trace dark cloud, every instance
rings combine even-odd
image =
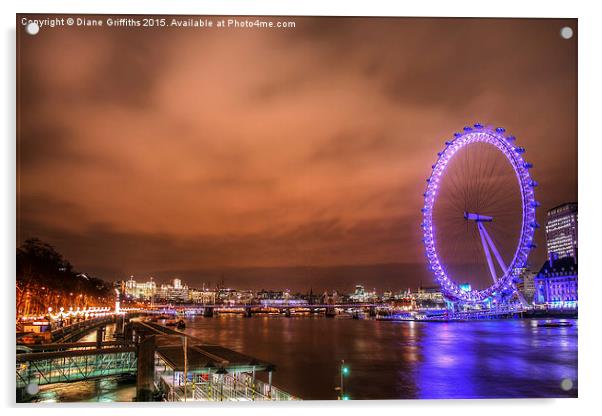
[[[394,252],[413,249],[411,240],[407,239],[407,220],[402,217],[388,220],[366,221],[349,226],[336,219],[303,224],[294,229],[277,231],[271,234],[266,233],[243,235],[201,235],[184,238],[161,233],[151,234],[128,233],[113,229],[110,224],[92,223],[81,231],[47,227],[38,221],[21,221],[22,235],[34,234],[57,245],[68,258],[80,259],[78,267],[94,274],[121,275],[126,270],[133,275],[145,275],[152,271],[160,277],[170,273],[179,273],[183,270],[234,270],[244,268],[263,268],[268,265],[282,269],[310,266],[324,268],[346,263],[349,256],[353,256],[355,265],[379,267],[384,264],[399,264],[403,257]],[[405,285],[407,280],[416,281],[415,268],[409,273],[401,271],[396,278],[399,285]],[[72,206],[65,206],[55,203],[57,211],[71,218],[76,218],[77,212]],[[265,277],[278,286],[287,286],[286,276],[278,276],[268,273]],[[386,277],[374,275],[374,281],[386,282]],[[45,198],[37,198],[28,202],[44,202]],[[23,212],[23,217],[31,215]],[[325,285],[315,287],[325,289]]]
[[[61,126],[56,123],[49,123],[47,122],[42,124],[32,123],[21,127],[18,144],[18,151],[19,169],[26,169],[30,166],[35,166],[65,158],[73,138],[70,131]],[[76,158],[78,155],[71,155]]]
[[[312,267],[320,267],[319,276],[341,283],[344,273],[364,279],[382,272],[382,287],[392,278],[400,288],[425,277],[419,224],[425,180],[445,140],[465,125],[479,121],[507,127],[528,150],[526,158],[536,165],[532,172],[541,185],[536,194],[545,209],[577,198],[576,91],[576,40],[566,41],[559,36],[560,26],[577,26],[575,20],[541,19],[458,19],[322,18],[300,17],[292,30],[233,30],[113,29],[48,28],[35,37],[18,34],[18,191],[19,241],[36,235],[55,245],[78,267],[111,279],[157,272],[161,276],[182,271],[188,279],[201,279],[205,270],[214,277],[226,269],[250,286],[266,281],[257,270],[269,270],[270,280],[288,279],[302,289]],[[532,258],[535,264],[544,258],[540,248]],[[537,242],[543,247],[543,232]]]

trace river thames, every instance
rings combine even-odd
[[[220,316],[212,318],[197,317],[187,320],[186,333],[197,337],[207,343],[218,344],[276,364],[273,381],[276,386],[305,400],[337,399],[340,360],[344,359],[351,372],[345,379],[345,391],[353,399],[400,399],[577,397],[577,320],[568,320],[572,327],[540,327],[542,320],[519,319],[453,322],[397,322],[340,318],[256,316],[252,318],[233,316]],[[131,380],[110,378],[105,380],[50,386],[41,390],[38,401],[131,401],[136,392]]]

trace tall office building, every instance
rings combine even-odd
[[[578,238],[577,227],[577,203],[567,203],[551,209],[547,213],[546,236],[548,258],[559,258],[571,257],[577,261],[577,242]]]

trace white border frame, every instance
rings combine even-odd
[[[3,92],[1,117],[3,129],[0,193],[3,199],[1,206],[2,230],[0,261],[4,273],[2,294],[4,307],[1,377],[11,377],[14,357],[13,312],[14,290],[11,282],[14,274],[15,210],[15,13],[92,13],[286,15],[391,16],[510,17],[535,17],[578,18],[579,64],[579,142],[580,266],[582,277],[580,284],[579,399],[519,400],[485,400],[307,402],[296,405],[278,403],[249,407],[217,405],[195,408],[195,412],[209,411],[218,414],[241,412],[268,414],[288,412],[292,415],[313,411],[344,412],[349,415],[364,414],[372,407],[385,412],[442,413],[449,415],[501,415],[545,412],[550,415],[593,414],[602,385],[598,380],[601,369],[599,350],[602,338],[596,304],[600,295],[602,278],[596,259],[597,237],[602,234],[599,218],[599,158],[602,153],[602,142],[599,125],[599,100],[602,95],[601,86],[602,62],[599,41],[602,37],[602,23],[594,1],[584,2],[549,0],[545,2],[527,2],[523,0],[506,0],[502,2],[487,2],[471,0],[371,1],[307,0],[303,1],[269,0],[233,0],[227,1],[195,0],[55,0],[50,1],[28,0],[2,1],[3,40],[1,44]],[[110,411],[106,406],[73,405],[36,407],[45,415],[82,414],[82,408],[91,415],[100,415]],[[32,411],[33,407],[14,409],[14,393],[10,383],[2,383],[0,390],[4,405],[19,413]],[[135,403],[126,408],[141,407],[150,415],[184,410]]]

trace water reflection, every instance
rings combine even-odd
[[[548,328],[544,331],[528,321],[514,320],[486,321],[483,322],[448,323],[442,329],[432,323],[424,324],[423,329],[424,333],[422,351],[423,362],[418,367],[416,380],[419,387],[419,398],[439,398],[444,397],[467,398],[522,397],[574,397],[578,394],[576,389],[577,367],[577,331],[576,326],[569,328]],[[567,391],[561,390],[561,382],[565,377],[574,381],[573,389]]]
[[[208,343],[219,344],[276,364],[274,383],[286,391],[305,399],[336,399],[341,358],[350,366],[350,374],[345,383],[346,391],[354,399],[467,398],[542,397],[577,397],[577,321],[571,321],[575,326],[559,328],[543,328],[534,320],[510,320],[448,323],[392,322],[315,317],[254,317],[222,316],[213,318],[198,317],[188,321],[186,331]],[[43,386],[36,401],[131,401],[135,395],[135,383],[130,379],[110,377],[101,380]]]
[[[133,401],[135,395],[135,380],[131,377],[123,377],[111,376],[102,379],[70,383],[61,383],[44,386],[42,386],[40,391],[32,401],[37,402],[123,402]]]
[[[566,328],[541,328],[532,320],[497,320],[477,322],[442,323],[361,321],[347,319],[262,317],[250,318],[227,317],[219,319],[220,325],[215,325],[216,319],[196,318],[189,323],[187,331],[210,342],[216,342],[275,363],[278,369],[273,380],[282,388],[305,399],[336,399],[335,388],[338,384],[338,364],[342,358],[350,365],[351,374],[345,386],[353,399],[454,398],[548,397],[577,397],[577,321],[571,321],[576,325]],[[572,390],[564,391],[561,387],[562,379],[571,379],[573,384]]]

